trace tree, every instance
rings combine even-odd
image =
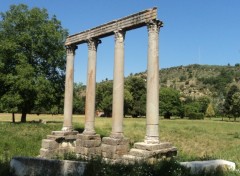
[[[210,117],[210,118],[215,116],[215,112],[213,106],[213,104],[211,103],[209,103],[208,107],[207,107],[205,115],[206,117]]]
[[[73,113],[76,114],[84,114],[85,108],[85,99],[86,97],[85,92],[86,94],[85,86],[81,83],[74,83],[73,101]]]
[[[198,104],[199,102],[200,107],[199,108],[199,112],[205,114],[205,113],[210,102],[210,98],[206,96],[202,96],[203,97],[199,97],[197,100]]]
[[[234,114],[233,113],[232,111],[233,99],[233,95],[238,92],[239,92],[239,88],[235,85],[232,85],[227,93],[224,104],[223,107],[224,105],[224,113],[230,115]]]
[[[234,121],[236,121],[236,118],[239,117],[240,117],[240,107],[239,109],[240,105],[240,92],[235,92],[237,93],[233,94],[232,99],[232,103],[231,112],[234,118]]]
[[[181,109],[180,93],[176,90],[171,88],[162,88],[160,89],[159,98],[159,106],[160,114],[164,116],[164,118],[169,119],[173,115],[180,115]]]
[[[127,112],[133,117],[138,117],[143,116],[147,113],[145,112],[146,106],[146,82],[143,78],[136,76],[130,76],[126,81],[126,88],[130,93],[132,97],[131,96],[128,100],[132,101],[131,102],[131,106],[129,106]],[[126,101],[126,96],[125,99]]]
[[[96,95],[96,109],[99,110],[103,111],[105,116],[108,117],[110,117],[112,114],[112,96],[113,86],[113,82],[111,81],[105,80],[107,81],[102,81],[102,82],[97,84]]]
[[[46,9],[33,8],[29,10],[26,5],[21,4],[19,5],[12,5],[8,11],[0,14],[1,18],[0,25],[0,87],[0,100],[3,106],[7,107],[11,104],[15,110],[22,112],[21,122],[26,122],[26,115],[33,110],[37,111],[41,109],[50,109],[54,106],[59,105],[63,98],[65,66],[65,54],[64,41],[67,35],[67,31],[62,28],[60,21],[54,16],[50,19]],[[14,103],[11,101],[16,100]]]

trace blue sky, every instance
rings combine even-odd
[[[164,22],[164,26],[160,32],[160,68],[166,68],[174,66],[194,64],[225,65],[230,64],[240,63],[240,0],[49,0],[1,0],[0,7],[1,12],[8,10],[10,5],[24,3],[30,7],[46,8],[51,17],[54,13],[62,23],[62,26],[68,30],[70,35],[129,15],[149,8],[158,7],[158,19]],[[147,49],[148,43],[147,28],[143,27],[126,33],[125,44],[125,77],[131,73],[135,73],[145,71],[147,66]],[[104,79],[113,79],[114,47],[114,36],[103,38],[98,48],[97,59],[97,83]],[[87,73],[87,45],[83,44],[78,46],[75,59],[75,82],[79,82],[86,83]]]

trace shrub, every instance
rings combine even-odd
[[[204,119],[204,114],[202,113],[197,113],[193,112],[188,114],[189,119],[194,120],[200,120]]]
[[[99,175],[104,176],[156,176],[160,176],[158,175],[165,176],[190,176],[190,170],[180,165],[175,159],[165,160],[158,162],[154,164],[150,164],[145,162],[142,162],[134,164],[128,164],[128,165],[119,163],[113,164],[109,164],[104,161],[100,159],[96,159],[89,161],[85,170],[84,175],[91,176]]]

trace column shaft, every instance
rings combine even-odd
[[[73,97],[73,92],[74,74],[74,61],[75,51],[77,48],[77,46],[67,46],[67,52],[66,67],[65,86],[64,106],[64,119],[62,131],[72,131],[72,121]]]
[[[159,44],[158,46],[159,38],[159,31],[161,24],[161,22],[157,21],[155,22],[149,23],[148,28],[148,55],[147,76],[147,93],[146,114],[146,118],[147,122],[146,133],[145,142],[148,143],[159,143],[159,132],[158,128],[159,124]]]
[[[95,122],[95,104],[96,84],[96,63],[97,51],[97,47],[100,42],[100,40],[94,39],[89,39],[88,42],[88,64],[87,79],[86,96],[85,115],[85,129],[83,133],[86,134],[95,134],[94,124]]]
[[[115,32],[115,44],[114,63],[114,71],[113,90],[113,96],[112,115],[112,130],[111,137],[116,138],[122,138],[123,136],[123,120],[124,112],[123,114],[124,108],[124,44],[125,32],[123,31],[119,31]]]

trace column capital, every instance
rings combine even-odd
[[[71,54],[75,55],[75,50],[79,47],[75,45],[68,45],[66,46],[67,54]]]
[[[163,27],[163,22],[158,20],[156,20],[148,22],[147,26],[149,34],[151,32],[157,32],[158,33],[160,29],[160,27]]]
[[[121,29],[120,29],[116,31],[114,31],[115,37],[115,41],[122,42],[124,42],[126,31],[125,31]]]
[[[98,44],[102,43],[101,42],[101,40],[94,38],[89,38],[88,40],[87,38],[88,49],[91,50],[97,51]]]

